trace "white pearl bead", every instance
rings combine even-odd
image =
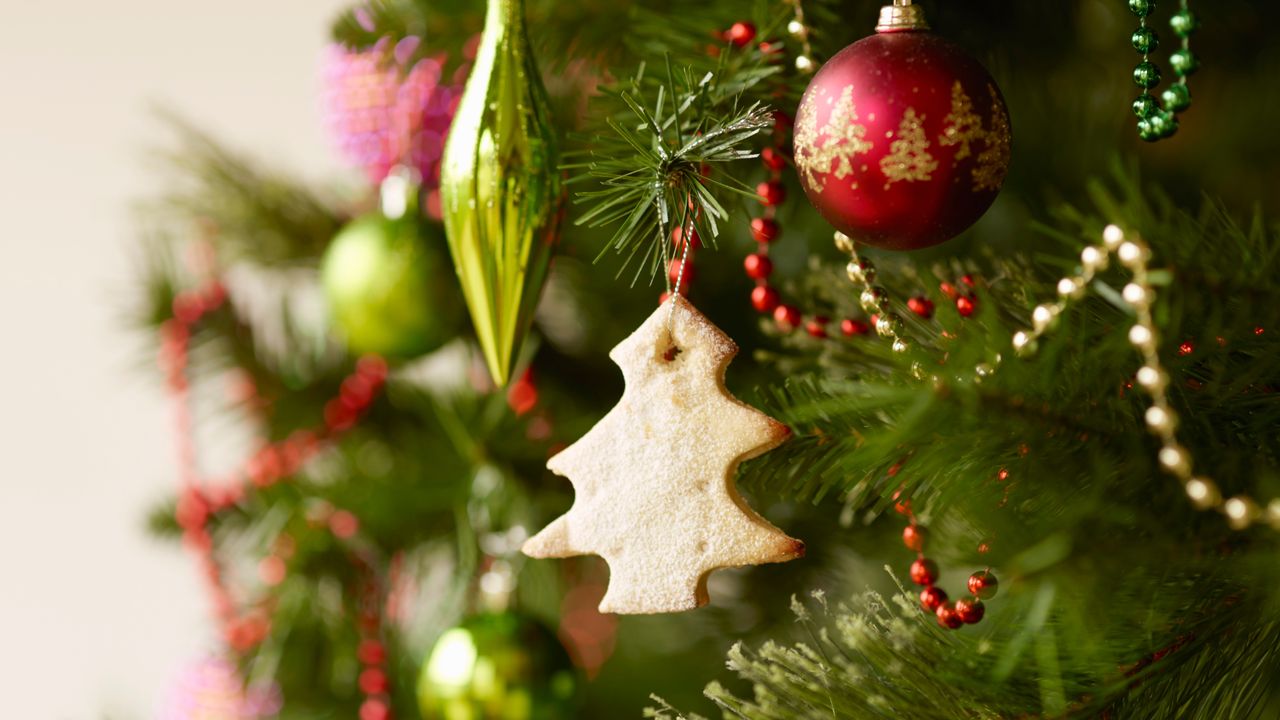
[[[1148,301],[1149,294],[1147,290],[1142,286],[1135,283],[1129,283],[1122,289],[1122,296],[1127,303],[1136,307],[1144,306]]]
[[[1116,225],[1110,224],[1105,227],[1103,233],[1103,239],[1107,248],[1114,251],[1124,240],[1124,233],[1122,229]]]
[[[1149,349],[1153,344],[1153,334],[1151,330],[1144,325],[1139,324],[1131,327],[1128,336],[1131,344],[1141,349]]]
[[[1121,244],[1117,252],[1121,262],[1130,267],[1134,267],[1146,259],[1147,254],[1141,246],[1131,241],[1126,241]]]
[[[1159,406],[1150,406],[1145,413],[1145,420],[1149,428],[1155,431],[1162,431],[1172,427],[1174,415],[1170,412]]]

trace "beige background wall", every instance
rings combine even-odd
[[[38,2],[4,1],[0,39],[0,629],[0,717],[42,720],[151,717],[165,686],[181,667],[213,644],[197,570],[179,549],[151,541],[143,531],[144,510],[176,480],[167,409],[148,355],[122,325],[130,297],[132,236],[128,204],[158,187],[143,152],[166,139],[148,107],[158,103],[175,109],[233,144],[313,177],[340,172],[318,119],[318,62],[329,19],[346,3],[339,0],[137,0]]]

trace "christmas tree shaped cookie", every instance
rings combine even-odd
[[[606,559],[612,575],[600,611],[629,614],[672,612],[693,609],[707,603],[706,577],[718,568],[787,561],[804,555],[804,543],[789,537],[749,508],[736,489],[733,477],[739,463],[774,448],[789,436],[788,428],[731,396],[724,385],[725,369],[738,350],[734,342],[678,294],[654,312],[639,329],[612,350],[610,357],[622,369],[626,385],[621,401],[583,437],[547,462],[550,470],[571,480],[576,494],[572,509],[526,542],[522,551],[538,558],[596,554]]]

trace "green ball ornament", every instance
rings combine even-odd
[[[1181,38],[1187,38],[1199,29],[1199,22],[1197,17],[1193,13],[1188,10],[1182,10],[1174,14],[1170,21],[1170,26],[1175,34]]]
[[[1136,85],[1145,89],[1149,89],[1154,87],[1159,84],[1161,77],[1160,71],[1156,65],[1148,61],[1143,61],[1136,65],[1133,72],[1133,79]]]
[[[1156,10],[1156,0],[1129,0],[1129,7],[1132,13],[1139,17],[1146,17]]]
[[[1199,62],[1195,55],[1190,51],[1185,49],[1181,49],[1172,53],[1169,58],[1170,65],[1178,76],[1183,77],[1191,75],[1199,69]]]
[[[1189,89],[1185,84],[1178,83],[1172,85],[1161,93],[1161,100],[1164,110],[1172,112],[1181,112],[1189,108],[1191,104],[1191,95]]]
[[[1158,131],[1153,125],[1154,114],[1152,117],[1140,119],[1137,124],[1140,139],[1147,142],[1154,142],[1162,138]]]
[[[1178,128],[1178,120],[1172,112],[1162,111],[1148,119],[1152,130],[1160,138],[1165,138],[1170,137],[1175,134]]]
[[[398,219],[390,219],[377,212],[359,217],[340,230],[325,253],[321,267],[321,281],[335,323],[353,354],[369,353],[398,358],[410,358],[438,348],[454,335],[460,318],[460,303],[441,234],[421,222],[413,211]]]
[[[476,615],[441,635],[422,668],[416,688],[419,707],[424,720],[566,720],[575,716],[580,679],[565,650],[553,633],[540,623],[512,612]]]
[[[1159,106],[1153,97],[1146,94],[1136,97],[1132,105],[1134,113],[1138,118],[1149,118],[1159,110]]]
[[[1132,33],[1131,40],[1132,46],[1137,52],[1145,54],[1156,50],[1159,46],[1159,38],[1156,32],[1148,27],[1140,27]]]

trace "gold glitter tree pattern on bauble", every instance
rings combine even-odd
[[[981,119],[974,111],[970,98],[964,91],[959,81],[953,84],[951,110],[944,120],[944,131],[938,142],[942,146],[959,146],[955,156],[957,162],[971,155],[971,144],[985,139],[985,133]]]
[[[995,190],[999,189],[1007,172],[1011,155],[1011,132],[1009,120],[994,86],[988,86],[991,99],[992,114],[991,127],[985,134],[986,148],[978,155],[973,173],[974,189],[978,191]]]
[[[865,139],[866,127],[858,123],[859,118],[853,100],[853,86],[846,86],[836,102],[823,128],[818,128],[816,106],[820,95],[825,95],[825,90],[811,97],[800,108],[797,120],[795,140],[797,169],[805,175],[810,186],[821,192],[825,187],[824,176],[830,174],[837,179],[844,179],[853,173],[852,158],[856,155],[868,152],[873,144]]]
[[[929,152],[930,143],[925,134],[923,127],[925,116],[917,114],[913,108],[907,108],[903,115],[897,134],[890,146],[890,153],[881,159],[880,168],[886,179],[886,186],[899,181],[928,181],[938,165],[937,161]]]

